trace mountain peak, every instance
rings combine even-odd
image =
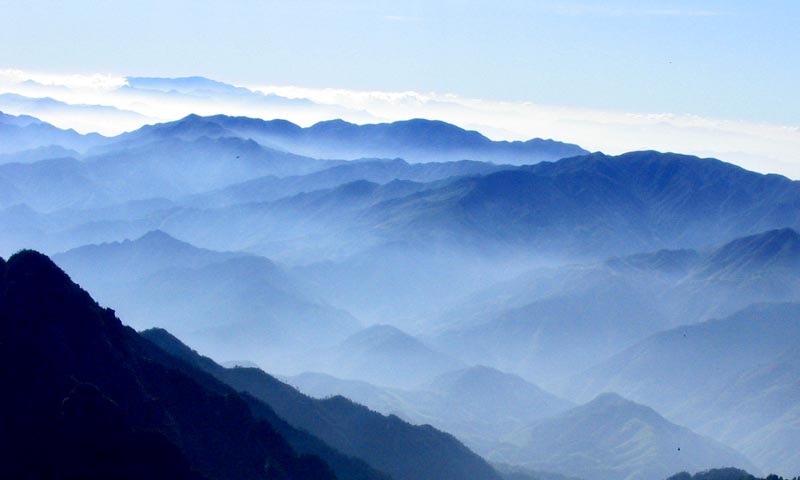
[[[662,249],[652,253],[644,253],[621,257],[613,257],[605,261],[605,264],[617,270],[653,270],[665,273],[678,274],[683,274],[696,265],[700,258],[700,254],[696,250],[686,249],[674,250]]]
[[[129,87],[140,89],[154,90],[166,92],[171,92],[190,93],[200,91],[212,91],[218,93],[226,93],[244,90],[238,87],[201,76],[191,76],[187,77],[170,78],[166,77],[127,77],[126,80]]]
[[[515,457],[503,460],[511,463],[518,462],[542,470],[567,472],[578,477],[605,480],[624,478],[633,479],[665,478],[676,470],[685,469],[694,471],[719,465],[751,466],[749,461],[730,448],[670,422],[650,408],[633,402],[613,393],[606,393],[585,404],[534,424],[524,432],[528,442]]]
[[[21,250],[10,257],[6,264],[6,277],[9,282],[21,282],[54,286],[71,282],[69,276],[62,270],[47,256],[37,251],[31,250]]]
[[[320,121],[312,125],[309,129],[316,130],[329,130],[345,128],[353,127],[357,127],[355,123],[348,122],[342,119],[332,119]]]
[[[6,264],[0,284],[11,309],[23,309],[14,317],[25,319],[26,325],[15,325],[17,332],[26,332],[36,335],[40,334],[70,336],[79,337],[89,335],[105,335],[109,333],[107,327],[120,328],[121,324],[110,310],[102,310],[87,293],[71,280],[69,276],[46,255],[32,250],[23,250],[11,256]],[[65,315],[63,311],[70,311],[71,315]]]
[[[491,401],[491,397],[496,397],[495,405],[516,410],[529,409],[550,414],[563,411],[572,406],[569,402],[563,400],[545,391],[515,374],[508,373],[483,365],[477,365],[444,373],[428,383],[427,388],[433,391],[437,391],[465,399],[477,399],[481,402]]]
[[[137,239],[132,241],[136,242],[156,244],[171,243],[186,245],[191,245],[187,243],[179,240],[160,229],[159,229],[149,231]]]
[[[308,460],[297,456],[285,438],[272,427],[269,418],[256,418],[237,392],[199,370],[176,359],[120,323],[112,310],[104,309],[43,254],[26,250],[12,256],[0,286],[0,359],[15,359],[14,369],[0,369],[0,379],[5,388],[0,411],[0,441],[6,449],[0,476],[11,478],[98,478],[253,479],[272,478],[273,464],[290,478],[336,478],[319,459]],[[196,428],[199,419],[204,428]]]
[[[564,414],[580,420],[596,422],[603,418],[605,423],[612,423],[620,425],[629,420],[635,418],[651,425],[664,427],[669,425],[675,428],[680,428],[671,423],[650,407],[633,401],[613,392],[605,392],[600,394],[592,400],[569,411]]]
[[[800,234],[790,228],[781,228],[737,239],[730,242],[717,249],[711,256],[701,274],[707,276],[729,275],[735,272],[754,271],[766,268],[793,269],[800,268]]]
[[[410,340],[414,339],[410,335],[393,326],[385,324],[377,324],[365,328],[362,330],[352,335],[346,342],[361,343],[366,343],[386,341],[393,338],[401,338]]]
[[[742,238],[729,243],[728,245],[746,245],[766,248],[768,253],[776,253],[787,248],[792,249],[796,249],[800,244],[800,234],[791,228],[787,227],[786,228],[776,229]]]
[[[32,116],[26,115],[13,115],[5,113],[0,110],[0,124],[4,124],[18,126],[22,127],[27,126],[33,124],[42,124],[42,121]]]
[[[497,386],[504,383],[516,383],[518,387],[527,382],[523,379],[513,374],[506,373],[489,366],[481,365],[475,365],[454,371],[448,372],[436,378],[431,385],[436,385],[441,387],[456,388],[460,386],[468,386],[472,385],[479,386],[493,385]]]
[[[606,392],[600,394],[587,404],[586,405],[609,407],[638,406],[638,404],[625,398],[618,394],[613,392]]]

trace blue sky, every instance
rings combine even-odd
[[[800,125],[800,53],[800,1],[401,1],[149,1],[0,1],[0,66],[39,71],[129,74],[162,76],[201,75],[236,83],[328,87],[362,90],[451,92],[465,97],[535,102],[544,104],[638,112],[665,112],[749,121]]]

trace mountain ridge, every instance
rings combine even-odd
[[[378,469],[387,472],[399,480],[461,478],[499,479],[498,475],[476,455],[472,453],[447,433],[440,432],[427,425],[412,426],[392,415],[385,417],[340,396],[336,396],[321,400],[312,399],[260,370],[251,368],[240,368],[226,369],[193,352],[163,330],[151,330],[143,334],[162,347],[194,363],[221,380],[236,388],[247,392],[273,406],[277,412],[296,426],[314,434],[346,453],[362,458]],[[377,442],[370,436],[376,434],[387,435],[384,442]],[[445,452],[459,460],[460,464],[441,456]],[[419,446],[425,451],[420,453]]]
[[[695,471],[720,465],[735,465],[750,469],[755,468],[741,454],[709,438],[698,435],[685,428],[669,422],[651,408],[633,402],[613,393],[605,393],[586,403],[554,417],[540,421],[527,429],[514,433],[519,450],[515,453],[513,446],[496,453],[497,459],[505,462],[514,461],[539,470],[550,471],[586,478],[614,480],[624,480],[663,478],[680,468]]]
[[[472,160],[502,163],[534,163],[544,160],[552,160],[587,153],[581,147],[552,140],[534,139],[523,142],[493,141],[475,131],[470,131],[442,121],[422,119],[405,120],[387,123],[356,125],[339,119],[319,122],[305,129],[285,120],[266,120],[218,115],[203,117],[193,114],[179,120],[145,128],[190,128],[192,124],[216,130],[214,134],[237,132],[245,138],[251,138],[268,147],[278,148],[317,158],[352,160],[365,157],[392,158],[401,157],[411,162]]]

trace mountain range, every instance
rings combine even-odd
[[[216,355],[226,355],[230,352],[283,371],[292,371],[295,364],[318,349],[334,345],[359,329],[359,322],[347,313],[329,306],[321,299],[309,296],[301,281],[263,257],[201,249],[180,241],[160,231],[153,231],[134,241],[116,242],[82,247],[54,256],[54,260],[104,303],[116,305],[117,311],[136,328],[150,328],[158,326],[169,329]],[[111,277],[95,269],[100,263],[119,273]]]
[[[286,121],[270,122],[259,122],[251,119],[214,116],[211,120],[264,144],[318,158],[335,158],[351,160],[368,157],[388,158],[401,157],[412,162],[436,162],[466,160],[527,164],[579,155],[587,152],[578,146],[550,140],[534,139],[524,142],[492,141],[475,131],[468,131],[445,122],[417,119],[380,124],[357,125],[341,120],[322,121],[304,129]]]
[[[217,115],[211,97],[253,112],[307,111],[318,106],[189,76],[181,79],[132,78],[112,95],[204,106],[192,115],[110,136],[63,130],[31,116],[0,114],[0,253],[11,260],[0,263],[2,381],[10,393],[3,400],[3,446],[16,443],[0,477],[17,477],[31,468],[50,478],[118,477],[122,467],[133,477],[208,478],[485,479],[647,479],[728,466],[792,476],[798,472],[798,355],[800,287],[800,188],[790,178],[755,173],[718,160],[648,150],[611,156],[555,141],[499,142],[442,121],[417,119],[391,123],[301,122]],[[41,107],[48,117],[77,110],[50,101],[3,96],[22,111]],[[47,258],[29,248],[47,253],[81,288]],[[47,85],[28,85],[44,98]]]
[[[498,367],[528,375],[535,380],[561,384],[564,378],[590,366],[660,330],[731,314],[750,305],[765,302],[790,302],[799,300],[800,235],[792,229],[780,229],[740,238],[719,246],[697,250],[667,250],[610,259],[603,262],[537,269],[473,295],[441,318],[439,331],[431,342],[450,354],[468,361],[490,361]]]
[[[57,145],[67,149],[83,152],[96,145],[103,143],[106,139],[98,134],[83,135],[73,130],[60,129],[29,115],[23,115],[15,116],[0,112],[0,145],[0,154],[12,154],[42,147]]]
[[[341,395],[356,401],[385,414],[395,414],[413,423],[428,423],[454,434],[477,452],[484,455],[488,454],[500,444],[509,432],[526,426],[534,421],[565,411],[573,405],[569,402],[551,394],[517,376],[483,366],[474,366],[445,372],[428,382],[411,389],[388,388],[374,385],[361,380],[343,380],[327,374],[307,372],[297,376],[285,377],[285,381],[307,394],[319,398]]]

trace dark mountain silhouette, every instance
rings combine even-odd
[[[603,480],[663,478],[679,468],[694,471],[721,465],[753,468],[748,460],[728,447],[669,422],[649,407],[637,404],[614,394],[604,394],[588,403],[514,433],[509,439],[509,446],[493,455],[500,461],[523,464],[534,468],[587,478]]]
[[[336,478],[328,466],[317,457],[299,456],[269,424],[255,419],[243,397],[212,377],[181,362],[121,324],[111,310],[101,308],[46,257],[33,251],[23,251],[0,263],[2,283],[0,306],[0,359],[5,367],[0,372],[5,390],[0,398],[3,427],[0,431],[4,454],[0,475],[7,478],[173,478],[264,479]]]
[[[308,431],[343,452],[366,460],[369,464],[399,480],[415,480],[460,478],[481,479],[500,479],[490,466],[452,437],[429,426],[412,426],[395,416],[385,417],[340,396],[317,400],[308,397],[260,370],[252,368],[238,368],[226,369],[199,355],[162,330],[149,330],[144,335],[169,352],[203,369],[238,390],[246,392],[270,405],[280,415],[296,427]]]

